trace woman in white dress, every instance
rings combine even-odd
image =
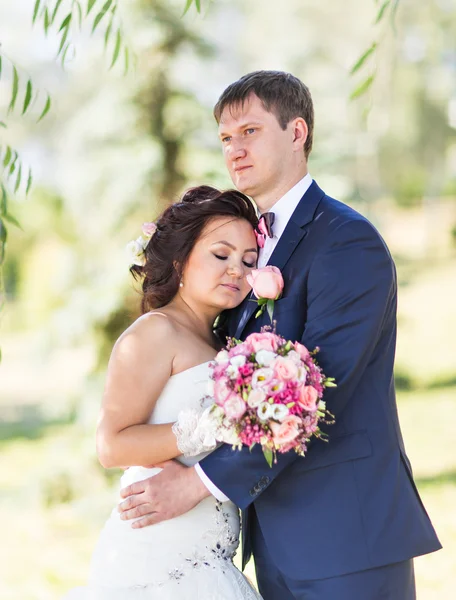
[[[115,345],[111,356],[97,433],[97,451],[102,466],[127,468],[121,480],[122,487],[160,472],[159,464],[172,458],[191,466],[200,460],[208,449],[197,428],[190,428],[184,418],[186,409],[203,409],[209,375],[209,364],[221,346],[213,331],[214,321],[221,312],[239,305],[250,290],[245,276],[256,266],[257,246],[254,230],[257,224],[256,212],[248,198],[236,191],[220,192],[208,186],[201,186],[188,191],[180,202],[169,207],[156,222],[156,230],[144,250],[145,266],[134,265],[130,270],[143,278],[142,316],[123,333]],[[122,521],[116,506],[104,527],[92,559],[88,587],[72,589],[65,600],[256,600],[261,598],[232,562],[239,540],[239,517],[237,508],[230,502],[221,503],[211,496],[183,516],[144,528],[135,528],[131,521]]]

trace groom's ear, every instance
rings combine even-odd
[[[306,121],[301,117],[297,117],[289,123],[293,136],[293,144],[296,150],[300,150],[304,151],[304,146],[308,136],[308,127]]]

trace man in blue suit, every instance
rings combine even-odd
[[[259,589],[265,600],[411,600],[416,597],[412,557],[432,552],[441,547],[417,491],[401,435],[395,398],[393,372],[396,337],[397,285],[395,267],[387,247],[375,228],[357,212],[326,195],[309,176],[306,163],[312,147],[314,115],[310,92],[300,80],[285,72],[260,71],[244,76],[225,90],[214,109],[226,163],[235,187],[253,198],[262,214],[274,211],[273,228],[260,251],[259,266],[270,264],[281,269],[285,283],[283,296],[274,306],[278,333],[289,339],[300,341],[310,349],[320,346],[319,363],[337,382],[337,388],[325,391],[328,409],[335,415],[335,424],[327,429],[329,443],[314,441],[304,459],[291,452],[279,456],[276,464],[269,468],[259,447],[239,452],[224,444],[191,470],[177,465],[162,472],[147,489],[154,497],[128,502],[129,518],[144,514],[133,510],[143,502],[155,503],[162,493],[167,495],[167,513],[146,515],[140,524],[146,525],[184,513],[209,493],[234,502],[243,510],[243,565],[254,554]],[[255,304],[247,300],[227,316],[228,333],[242,339],[267,324],[267,315],[254,319]],[[178,492],[185,488],[185,498]]]

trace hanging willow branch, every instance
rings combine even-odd
[[[374,41],[369,48],[362,53],[353,66],[350,71],[350,75],[354,76],[359,73],[368,71],[367,73],[356,86],[350,95],[350,99],[353,100],[365,94],[371,87],[375,79],[376,74],[375,61],[378,49],[381,43],[380,41]],[[387,20],[395,31],[395,20],[400,0],[373,0],[379,6],[373,24],[377,32],[377,40],[385,33]]]

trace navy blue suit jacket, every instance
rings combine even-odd
[[[292,452],[280,455],[272,468],[268,466],[259,447],[234,452],[229,445],[223,445],[201,462],[201,467],[214,484],[247,514],[252,502],[269,551],[278,568],[286,575],[299,580],[328,578],[401,561],[440,549],[440,544],[414,484],[410,464],[405,452],[397,414],[393,374],[396,337],[397,282],[394,263],[384,242],[372,224],[351,208],[329,197],[313,182],[294,212],[268,263],[281,269],[285,284],[283,297],[275,303],[274,317],[277,321],[277,332],[288,339],[300,341],[310,349],[319,346],[318,360],[326,374],[336,378],[337,387],[326,391],[327,407],[335,415],[336,423],[326,428],[330,442],[313,441],[305,458]],[[228,333],[242,339],[269,323],[267,314],[255,320],[255,303],[246,301],[228,314]],[[250,556],[248,528],[244,539],[243,564]]]

